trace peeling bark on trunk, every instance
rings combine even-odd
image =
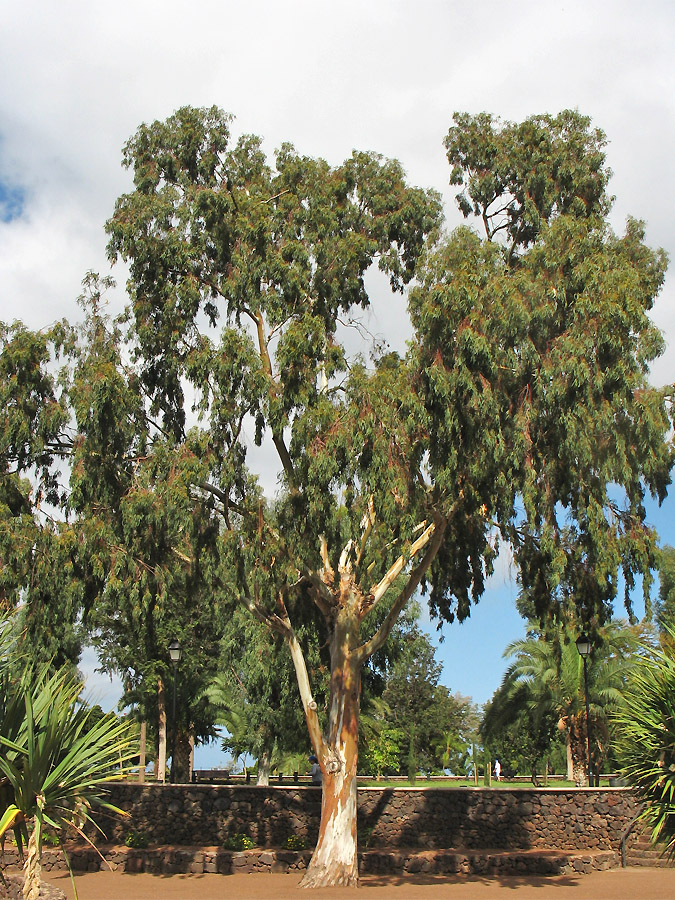
[[[305,875],[301,882],[301,887],[358,886],[357,827],[357,774],[361,668],[370,656],[382,646],[401,612],[425,575],[440,546],[446,523],[444,519],[427,525],[408,553],[397,560],[378,584],[365,593],[353,573],[352,554],[358,551],[357,568],[370,530],[366,527],[360,550],[352,539],[343,549],[338,566],[339,586],[335,586],[335,571],[331,564],[325,539],[320,542],[323,568],[315,579],[311,574],[306,578],[313,590],[314,600],[327,621],[331,661],[331,687],[327,729],[323,734],[303,653],[287,612],[283,594],[278,596],[277,613],[265,615],[256,602],[247,597],[245,604],[250,612],[282,634],[288,645],[293,662],[311,742],[322,773],[322,811],[317,845]],[[407,563],[423,550],[425,555],[409,574],[406,582],[377,631],[361,645],[361,621],[377,604],[403,571]]]
[[[320,748],[315,747],[323,775],[321,819],[317,844],[306,873],[301,882],[301,887],[342,886],[356,886],[358,882],[357,831],[357,786],[358,736],[360,701],[360,662],[354,651],[358,644],[360,629],[356,603],[350,583],[342,585],[343,596],[330,644],[331,654],[331,691],[327,739]]]

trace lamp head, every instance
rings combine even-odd
[[[580,655],[585,658],[589,656],[591,652],[591,643],[589,639],[583,632],[577,639],[576,642],[577,649]]]

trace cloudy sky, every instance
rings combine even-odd
[[[576,107],[606,132],[616,200],[612,224],[620,231],[628,213],[646,221],[648,243],[674,251],[672,149],[675,144],[675,5],[667,0],[559,0],[461,0],[360,0],[231,3],[226,0],[121,0],[105,4],[96,0],[10,0],[3,6],[0,46],[0,320],[20,318],[35,328],[77,313],[75,302],[86,270],[107,271],[103,225],[130,179],[120,165],[122,145],[141,122],[164,118],[180,105],[217,105],[235,115],[235,131],[262,134],[269,152],[289,140],[302,152],[338,163],[356,147],[400,158],[412,181],[444,192],[449,228],[458,222],[442,142],[454,111],[488,111],[509,120]],[[521,625],[513,610],[514,588],[506,567],[468,624],[447,630],[442,652],[448,686],[484,702],[496,687],[504,667],[500,654],[506,642],[520,634]],[[652,373],[656,384],[675,381],[675,275],[672,271],[653,315],[670,345]],[[395,344],[405,339],[404,307],[392,322],[373,311],[371,329],[388,333]],[[667,540],[675,541],[671,502],[652,516]],[[471,662],[480,651],[480,673]],[[113,272],[123,285],[124,271]],[[121,290],[112,303],[123,303]]]

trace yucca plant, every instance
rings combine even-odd
[[[675,645],[675,621],[662,625],[667,637],[659,650],[645,644],[631,671],[623,703],[614,716],[618,726],[617,752],[625,778],[636,789],[643,804],[640,818],[650,829],[652,842],[663,842],[665,853],[671,860],[675,859],[675,662],[672,649]]]
[[[104,782],[123,777],[133,756],[137,754],[132,726],[110,714],[96,720],[90,709],[79,700],[83,687],[70,673],[60,672],[50,676],[44,671],[36,677],[26,676],[18,683],[5,702],[0,730],[0,772],[4,788],[5,807],[0,822],[0,837],[13,827],[19,844],[27,843],[28,852],[25,864],[24,899],[33,900],[38,896],[41,874],[41,858],[44,828],[48,826],[61,836],[73,830],[83,835],[84,824],[92,821],[91,812],[94,807],[122,812],[106,801]]]

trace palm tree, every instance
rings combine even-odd
[[[666,639],[658,649],[643,642],[630,673],[622,704],[618,706],[613,717],[618,726],[617,749],[624,775],[638,792],[643,802],[641,818],[650,828],[653,842],[664,841],[665,852],[671,859],[675,859],[675,661],[673,649],[675,645],[675,618],[665,615],[659,624]]]
[[[587,783],[587,728],[584,687],[583,662],[575,644],[576,630],[569,624],[559,623],[546,633],[530,620],[526,638],[512,642],[507,648],[503,656],[515,659],[506,672],[500,690],[502,707],[493,711],[495,722],[504,721],[517,709],[526,709],[531,716],[534,730],[549,716],[555,716],[558,728],[564,737],[567,756],[567,778],[581,785]],[[610,735],[607,713],[608,708],[620,702],[628,664],[636,644],[637,636],[635,630],[621,621],[613,620],[598,632],[597,644],[588,662],[589,707],[595,771],[599,769],[608,752]]]
[[[20,847],[26,842],[28,848],[23,892],[25,900],[37,898],[40,886],[42,845],[45,826],[55,830],[60,837],[73,830],[81,835],[86,822],[94,823],[91,814],[95,806],[119,813],[118,809],[106,801],[104,782],[123,777],[137,751],[131,726],[110,714],[99,717],[95,711],[80,702],[83,686],[70,673],[61,671],[49,676],[46,667],[36,677],[28,673],[14,687],[3,677],[5,691],[0,722],[0,744],[3,748],[0,763],[2,778],[4,807],[0,821],[0,838],[13,827]]]

